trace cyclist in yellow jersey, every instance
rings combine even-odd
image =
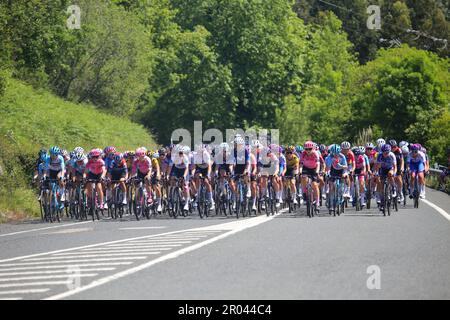
[[[295,182],[295,177],[298,173],[299,163],[299,159],[295,153],[294,154],[295,149],[293,146],[289,146],[286,150],[286,170],[285,177],[289,178],[290,188],[292,192],[291,193],[293,196],[293,203],[297,205],[297,200],[295,196],[297,193]]]
[[[158,152],[149,151],[147,155],[151,158],[152,170],[153,174],[152,175],[151,182],[152,188],[156,195],[157,212],[160,213],[162,212],[161,195],[161,189],[160,184],[161,176],[160,165],[158,160],[159,156]]]

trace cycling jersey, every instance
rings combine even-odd
[[[47,158],[45,163],[44,170],[47,171],[56,171],[54,172],[64,171],[65,169],[65,162],[62,156],[60,155],[58,155],[58,156],[54,158],[50,157]]]
[[[308,151],[303,151],[302,154],[301,159],[301,163],[303,167],[310,169],[316,169],[317,167],[320,163],[320,158],[317,152],[316,151],[312,151],[309,155],[307,152]]]
[[[87,162],[85,170],[89,173],[91,173],[94,175],[99,175],[103,173],[103,169],[105,168],[105,162],[101,159],[99,159],[95,160],[91,159]]]
[[[368,157],[370,166],[372,167],[376,162],[377,157],[378,155],[376,151],[375,150],[371,150],[369,154],[368,155],[366,151],[366,156]]]
[[[335,156],[331,155],[331,154],[326,157],[325,162],[327,170],[333,169],[336,170],[343,170],[346,166],[347,168],[347,161],[345,156],[341,153]]]
[[[110,166],[107,170],[109,174],[110,174],[113,181],[117,181],[121,179],[121,178],[125,178],[128,172],[128,170],[126,162],[123,158],[118,164],[114,159],[110,164]]]
[[[411,152],[409,156],[409,166],[410,172],[422,172],[425,170],[425,166],[426,158],[424,153],[420,151],[416,152],[418,153],[413,153]]]
[[[203,169],[207,169],[211,162],[211,157],[208,151],[204,150],[201,152],[195,152],[193,157],[193,161],[196,167],[199,168]]]
[[[76,175],[77,173],[81,175],[85,172],[85,169],[88,162],[87,159],[85,159],[79,162],[75,161],[72,167],[72,168],[74,171]]]
[[[354,165],[355,161],[355,157],[353,152],[350,149],[345,156],[347,161],[348,169],[348,171],[352,171],[352,169]]]
[[[152,163],[149,157],[145,156],[144,156],[142,160],[138,159],[137,159],[133,162],[132,171],[132,175],[136,175],[134,174],[138,171],[141,173],[146,175],[151,169],[152,167]]]
[[[164,159],[160,158],[158,158],[158,162],[160,167],[160,171],[163,173],[165,173],[168,167],[170,167],[172,164],[170,157],[166,156]]]
[[[283,173],[282,172],[286,166],[287,162],[286,157],[282,154],[280,154],[279,161],[279,173]]]
[[[366,166],[370,166],[370,162],[369,157],[365,154],[363,154],[364,159]]]
[[[397,163],[395,155],[391,152],[390,151],[386,157],[385,157],[383,153],[380,153],[377,158],[377,164],[380,164],[381,168],[385,170],[389,170],[394,168],[394,167]]]
[[[286,156],[286,165],[287,169],[292,169],[299,166],[300,161],[297,155],[293,154],[289,160]]]
[[[159,162],[157,158],[152,158],[151,160],[152,166],[152,168],[155,172],[159,166]]]
[[[365,165],[366,163],[363,155],[358,155],[360,156],[356,156],[355,161],[355,168],[357,169],[361,169],[365,168]]]
[[[114,160],[114,158],[107,157],[106,156],[104,160],[105,164],[105,167],[108,171],[109,169],[110,168],[112,163]]]

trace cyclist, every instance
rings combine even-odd
[[[101,158],[102,154],[102,149],[92,149],[89,154],[89,159],[86,165],[84,174],[83,175],[83,179],[87,178],[98,182],[90,182],[86,185],[88,193],[88,200],[92,193],[92,188],[96,188],[99,197],[100,209],[102,210],[107,208],[104,202],[104,196],[102,184],[105,178],[107,172],[105,166],[103,159]]]
[[[33,179],[34,182],[42,177],[44,173],[45,163],[47,162],[48,154],[47,150],[45,149],[41,149],[38,154],[38,158],[36,161],[35,170],[34,174]]]
[[[294,154],[295,149],[293,146],[289,146],[286,150],[286,166],[285,177],[289,179],[288,183],[291,190],[291,192],[293,199],[293,203],[298,204],[296,194],[297,196],[297,191],[296,187],[295,178],[298,174],[299,164],[300,162],[298,156]]]
[[[263,147],[257,159],[259,168],[261,201],[267,196],[268,179],[272,179],[272,183],[276,196],[278,191],[277,185],[274,181],[273,177],[277,175],[279,170],[279,160],[269,147]],[[265,209],[265,205],[263,200],[262,204],[262,208]]]
[[[355,162],[355,166],[354,175],[358,182],[355,181],[355,188],[359,187],[359,189],[360,199],[355,199],[355,201],[360,201],[361,199],[361,205],[362,207],[366,205],[365,194],[364,189],[365,191],[365,187],[364,178],[366,174],[366,162],[363,151],[359,147],[355,147],[354,150]]]
[[[46,162],[44,166],[44,174],[43,176],[45,180],[49,178],[53,180],[58,180],[60,200],[61,204],[61,208],[60,209],[64,208],[65,196],[64,197],[65,192],[64,191],[65,185],[64,180],[66,168],[65,170],[65,162],[63,156],[61,155],[61,151],[57,146],[53,146],[50,150],[50,157],[46,157]],[[49,183],[46,183],[47,188]]]
[[[210,209],[213,210],[215,209],[215,204],[212,195],[212,188],[210,180],[212,168],[212,163],[210,154],[202,144],[200,144],[195,147],[194,160],[195,167],[194,178],[194,183],[196,188],[197,194],[200,187],[200,176],[203,177],[207,192],[206,191],[206,196],[211,205]],[[195,205],[198,205],[198,196],[199,195],[195,194]]]
[[[71,172],[72,180],[75,184],[75,188],[81,183],[83,179],[83,175],[85,171],[87,163],[87,156],[82,153],[76,153],[74,157],[74,162],[72,166],[72,174]]]
[[[261,146],[260,142],[258,140],[254,140],[253,142],[252,140],[252,146],[251,150],[249,147],[249,154],[250,170],[251,190],[251,194],[252,200],[251,198],[252,206],[252,211],[256,211],[257,210],[256,206],[257,196],[257,186],[258,164],[258,160],[260,156]]]
[[[341,147],[337,144],[333,144],[328,147],[329,155],[325,158],[326,170],[325,168],[326,173],[329,178],[328,182],[333,183],[335,178],[341,178],[345,179],[347,175],[347,167],[348,169],[346,157],[341,153]],[[330,193],[329,185],[327,185],[326,193]]]
[[[416,176],[418,177],[420,197],[421,199],[425,199],[425,184],[424,175],[426,159],[424,154],[420,150],[420,146],[417,144],[412,144],[410,147],[409,164],[410,176],[410,188],[414,188],[414,180]],[[410,191],[410,198],[412,198],[412,194]]]
[[[349,199],[350,202],[352,202],[352,197],[350,193],[350,189],[353,183],[353,179],[352,177],[354,173],[355,168],[354,167],[355,158],[353,153],[350,149],[352,145],[347,141],[345,141],[341,143],[341,152],[346,158],[348,168],[347,169],[349,174],[347,175],[345,180],[346,182],[346,186],[344,192],[344,197]]]
[[[122,204],[125,205],[127,204],[127,196],[126,198],[127,193],[125,181],[128,179],[128,170],[126,161],[124,158],[122,153],[116,153],[113,158],[113,160],[110,164],[109,168],[107,170],[107,176],[110,181],[119,181],[119,186],[123,193],[123,197]],[[111,189],[111,185],[109,185],[107,189]]]
[[[250,161],[250,154],[249,150],[245,147],[245,140],[241,136],[237,136],[234,141],[233,159],[234,177],[234,188],[236,188],[236,183],[239,175],[243,175],[244,179],[244,183],[247,187],[247,192],[245,197],[250,198],[251,194],[250,177],[250,168],[251,170]],[[233,192],[237,195],[236,189]]]
[[[317,182],[319,181],[318,177],[320,168],[320,158],[318,153],[315,149],[314,143],[311,141],[307,141],[304,145],[304,150],[302,154],[299,169],[299,173],[301,177],[301,181],[303,192],[303,199],[306,199],[306,195],[307,177],[309,176],[312,181],[312,186],[316,205],[319,206],[319,196],[320,196]]]
[[[271,144],[269,147],[272,152],[278,159],[278,164],[279,166],[277,174],[273,176],[273,179],[274,189],[276,193],[277,202],[276,203],[276,207],[280,207],[282,200],[283,183],[281,178],[282,174],[285,170],[286,164],[286,160],[285,156],[281,153],[280,152],[280,148],[279,146],[275,144]]]
[[[189,192],[189,167],[190,163],[188,153],[189,149],[186,148],[180,145],[176,145],[178,146],[174,146],[173,151],[171,155],[172,162],[170,166],[170,183],[171,187],[175,187],[175,178],[183,178],[184,182],[183,192],[184,202],[185,202],[183,210],[188,212],[189,208],[189,201],[190,197]]]
[[[144,182],[148,197],[147,202],[148,205],[151,205],[153,202],[151,188],[151,183],[152,165],[151,160],[147,155],[146,157],[147,150],[144,146],[136,149],[135,154],[136,158],[133,163],[132,167],[132,171],[131,173],[132,177],[136,177],[143,180]]]
[[[397,164],[397,170],[395,178],[394,177],[397,186],[397,190],[399,190],[399,196],[398,201],[399,203],[403,201],[404,200],[404,196],[402,190],[403,190],[403,186],[402,175],[403,175],[404,167],[403,155],[401,150],[398,146],[396,140],[392,139],[388,141],[388,142],[396,158]]]
[[[397,164],[395,155],[391,151],[391,147],[388,143],[381,146],[381,153],[378,154],[377,161],[374,167],[374,171],[383,179],[387,179],[393,188],[393,197],[397,196],[396,195],[396,189],[394,181],[394,177],[397,170]],[[383,185],[379,179],[377,190],[378,190],[377,195],[378,195],[377,199],[377,203],[381,203],[381,200],[383,192]],[[381,211],[385,208],[380,207]]]

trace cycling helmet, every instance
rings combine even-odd
[[[419,143],[416,144],[418,147],[420,151],[422,149],[422,145]]]
[[[358,150],[358,147],[357,146],[353,146],[351,149],[351,150],[354,154],[357,148]]]
[[[167,149],[163,147],[164,148],[160,148],[158,151],[159,155],[166,154],[167,154]]]
[[[189,146],[184,146],[183,148],[183,152],[187,154],[191,152],[191,150]]]
[[[393,148],[397,146],[397,144],[396,140],[392,139],[388,141],[389,145]]]
[[[352,149],[352,153],[353,152],[355,156],[358,156],[362,154],[361,150],[357,147],[355,147]]]
[[[385,140],[381,138],[380,137],[377,141],[377,146],[379,146],[379,147],[385,144],[386,144]]]
[[[244,145],[245,143],[244,139],[240,136],[236,136],[234,140],[234,144],[235,143],[239,145]]]
[[[418,151],[419,150],[419,146],[417,144],[414,144],[410,145],[410,150],[413,151]]]
[[[142,157],[146,155],[146,151],[147,151],[145,148],[141,147],[137,149],[135,153],[136,156],[138,157]]]
[[[368,149],[374,149],[375,147],[373,143],[371,142],[367,142],[365,147]]]
[[[347,141],[345,141],[341,143],[341,149],[349,149],[351,148],[351,144]]]
[[[407,145],[403,145],[401,148],[403,154],[407,154],[409,153],[409,149]]]
[[[256,148],[260,148],[261,146],[261,142],[260,144],[259,140],[253,140],[252,143],[252,147]]]
[[[365,147],[364,146],[360,146],[358,147],[362,154],[365,153]]]
[[[104,149],[104,154],[106,155],[110,155],[108,154],[114,153],[115,155],[116,151],[116,148],[113,146],[109,146]]]
[[[391,145],[389,144],[385,144],[381,147],[381,151],[384,152],[390,152],[391,150]]]
[[[154,152],[152,155],[152,158],[157,159],[159,159],[159,153],[158,152]]]
[[[301,153],[302,153],[304,149],[303,148],[302,146],[298,145],[295,147],[296,152]]]
[[[69,155],[71,160],[72,159],[75,157],[76,153],[77,152],[71,151]]]
[[[225,151],[228,151],[229,147],[228,143],[224,142],[220,144],[220,149],[225,149]]]
[[[45,149],[41,149],[38,154],[40,158],[42,155],[46,155],[47,154],[47,150]]]
[[[317,143],[313,142],[313,149],[315,150],[319,150],[319,147]]]
[[[94,149],[92,150],[91,150],[89,154],[90,158],[94,157],[98,157],[101,156],[102,153],[100,149]]]
[[[292,146],[288,146],[286,149],[286,152],[291,152],[292,154],[295,150],[296,149]]]
[[[83,153],[76,153],[74,159],[76,159],[74,160],[78,162],[79,161],[83,161],[87,158],[86,157]]]
[[[314,147],[314,143],[311,141],[306,141],[304,144],[304,148],[307,149],[313,149]]]
[[[323,144],[320,144],[319,147],[320,152],[323,153],[327,151],[327,147]]]
[[[426,148],[423,147],[419,150],[422,152],[426,154],[427,151]]]
[[[338,144],[335,144],[331,145],[329,149],[331,154],[334,155],[336,155],[340,153],[341,152],[341,148]]]
[[[84,153],[85,150],[81,147],[75,147],[73,151],[78,154],[79,153]]]
[[[119,153],[115,153],[114,157],[114,161],[117,163],[120,163],[123,159],[123,157],[124,159],[123,154]]]
[[[50,148],[50,154],[53,155],[59,155],[61,151],[59,148],[60,147],[54,146]]]
[[[407,146],[410,144],[406,141],[402,141],[398,144],[401,149],[403,146]]]

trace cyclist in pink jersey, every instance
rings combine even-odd
[[[143,180],[145,184],[145,186],[148,196],[147,202],[150,204],[153,202],[152,197],[151,186],[152,164],[151,160],[146,154],[147,150],[143,147],[137,149],[135,153],[136,157],[132,165],[132,174],[131,172],[132,177],[136,177]]]
[[[354,170],[355,177],[357,177],[358,182],[357,184],[355,180],[355,189],[359,184],[361,202],[361,206],[365,206],[366,205],[365,198],[365,178],[364,180],[366,173],[366,161],[363,154],[361,149],[358,147],[354,149],[355,163],[355,172]],[[354,200],[359,201],[359,198]]]
[[[104,195],[101,181],[102,182],[105,178],[107,172],[105,166],[105,162],[100,158],[101,156],[102,150],[98,149],[93,149],[89,154],[89,160],[86,165],[85,170],[83,177],[85,179],[91,180],[95,181],[86,184],[88,199],[92,192],[92,188],[95,187],[99,196],[100,205],[100,209],[103,210],[104,208]]]
[[[304,149],[305,149],[302,153],[300,163],[300,170],[301,180],[303,192],[303,198],[306,199],[306,195],[307,177],[311,177],[312,181],[312,185],[314,196],[315,201],[317,206],[319,205],[319,187],[317,182],[319,181],[318,177],[320,168],[320,158],[318,153],[312,141],[307,141],[304,145]]]

